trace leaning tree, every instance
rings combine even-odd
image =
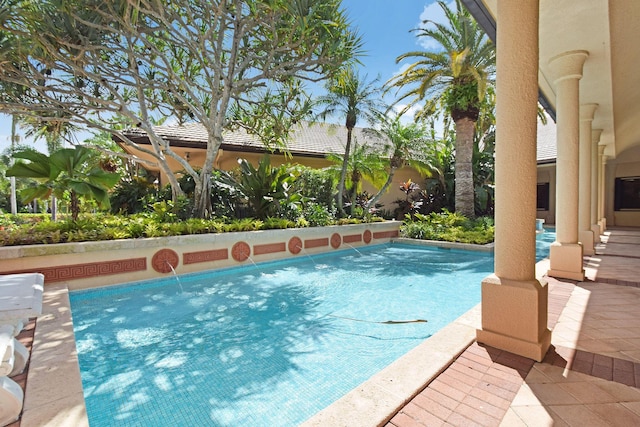
[[[0,61],[0,81],[22,87],[29,96],[13,97],[9,95],[0,97],[0,111],[46,117],[57,111],[65,111],[69,121],[81,126],[110,132],[125,144],[151,156],[156,166],[168,177],[175,198],[183,194],[177,178],[168,165],[168,158],[175,160],[196,182],[194,215],[204,217],[210,215],[210,182],[214,162],[226,130],[242,128],[259,137],[270,147],[284,146],[290,126],[309,114],[310,102],[303,89],[303,81],[320,81],[333,75],[336,70],[359,55],[362,43],[360,37],[352,30],[339,0],[173,0],[169,2],[162,0],[44,0],[36,1],[6,0],[0,7],[0,35],[9,34],[15,43],[0,47],[0,59],[11,51],[15,61]],[[153,124],[158,117],[171,117],[179,122],[192,121],[201,123],[207,131],[206,157],[200,170],[195,168],[173,150],[170,143],[155,131]],[[137,144],[115,126],[123,118],[149,135],[150,146]]]

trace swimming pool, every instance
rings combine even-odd
[[[480,302],[480,283],[493,269],[493,256],[480,253],[390,244],[236,268],[139,283],[70,293],[87,412],[92,426],[245,425],[284,426],[297,425],[331,403]],[[428,322],[386,323],[376,322],[424,320]]]

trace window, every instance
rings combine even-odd
[[[549,183],[537,183],[537,210],[549,211],[549,197],[550,199],[549,190]]]
[[[640,177],[622,177],[615,179],[615,185],[614,208],[616,211],[627,210],[640,210]]]

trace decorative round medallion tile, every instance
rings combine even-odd
[[[297,254],[300,253],[303,247],[302,240],[298,237],[292,237],[288,242],[288,248],[289,252],[293,254]]]
[[[372,232],[369,230],[365,230],[365,231],[363,234],[363,239],[366,244],[369,244],[372,240]]]
[[[234,244],[231,251],[233,259],[238,262],[242,262],[246,260],[250,257],[251,252],[250,247],[246,242],[241,241]]]
[[[332,235],[330,241],[332,247],[335,249],[339,248],[342,243],[342,239],[340,235],[341,234],[335,233],[333,234]]]
[[[174,251],[170,249],[161,249],[154,254],[151,261],[152,266],[154,270],[160,273],[168,273],[174,271],[179,264],[179,255]]]

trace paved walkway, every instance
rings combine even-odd
[[[608,230],[594,256],[585,258],[587,280],[579,283],[549,278],[549,326],[553,331],[551,349],[541,364],[528,359],[475,343],[465,350],[448,368],[432,381],[387,423],[387,427],[444,426],[640,426],[640,230]]]

